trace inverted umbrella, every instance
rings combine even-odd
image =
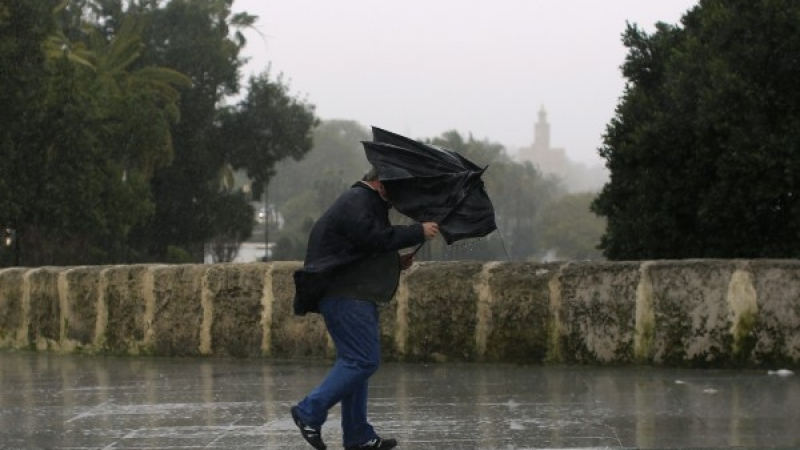
[[[373,126],[373,141],[363,141],[367,159],[378,170],[378,177],[385,187],[388,199],[398,211],[419,222],[433,221],[438,223],[440,232],[448,244],[467,238],[483,237],[496,229],[494,208],[486,192],[481,177],[485,170],[454,151],[408,138]]]

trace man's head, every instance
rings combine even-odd
[[[379,179],[377,168],[371,165],[371,168],[366,172],[361,180],[369,185],[378,192],[382,199],[388,202],[389,201],[383,184]]]

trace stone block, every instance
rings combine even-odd
[[[562,266],[557,285],[560,290],[556,333],[560,341],[561,363],[596,364],[629,363],[634,359],[634,343],[636,327],[636,298],[639,275],[639,263],[580,262]]]
[[[212,320],[210,328],[210,352],[216,356],[255,357],[260,356],[264,332],[262,311],[266,276],[269,272],[265,264],[219,264],[211,266],[205,274],[208,293],[212,310]]]
[[[27,346],[27,331],[23,331],[26,325],[27,319],[25,308],[23,304],[23,279],[25,272],[29,269],[19,268],[13,268],[0,270],[0,348],[15,348]]]
[[[780,368],[786,365],[795,366],[800,363],[800,261],[794,260],[770,261],[763,260],[749,262],[753,273],[758,306],[758,317],[752,334],[756,343],[752,351],[752,362],[758,365],[764,365],[771,368]]]
[[[95,338],[95,348],[99,351],[115,354],[140,353],[152,353],[152,349],[148,349],[144,344],[146,332],[152,325],[146,317],[148,298],[152,298],[152,282],[148,282],[152,276],[153,266],[140,265],[116,266],[101,271],[100,290],[101,299],[99,305],[98,332]]]
[[[62,275],[65,279],[66,285],[63,293],[66,297],[64,302],[65,308],[63,312],[64,320],[63,345],[73,350],[91,347],[94,343],[97,324],[97,301],[101,283],[102,269],[97,267],[80,267],[65,271]]]
[[[548,335],[550,328],[550,306],[549,281],[558,274],[559,265],[553,264],[516,263],[505,263],[489,269],[488,286],[490,291],[484,301],[489,304],[487,309],[479,308],[486,316],[481,319],[486,322],[485,350],[482,359],[489,361],[503,362],[510,361],[521,363],[543,363],[548,355]]]
[[[421,263],[418,268],[408,275],[409,291],[407,318],[408,328],[406,348],[408,358],[413,360],[456,361],[473,361],[477,359],[475,330],[477,322],[477,303],[478,295],[475,291],[473,281],[482,270],[483,264],[476,262]]]
[[[59,274],[61,269],[50,267],[44,267],[30,270],[25,274],[23,283],[27,283],[29,308],[28,321],[28,345],[35,345],[39,350],[57,349],[61,331],[61,307],[58,288]]]
[[[203,265],[177,265],[175,266],[160,266],[153,269],[153,281],[154,312],[152,320],[153,339],[153,350],[157,355],[178,356],[201,356],[201,336],[204,322],[203,293],[203,277],[209,266]]]
[[[730,333],[731,317],[726,296],[732,275],[737,268],[735,261],[697,260],[659,261],[650,266],[649,273],[652,286],[654,321],[654,328],[652,362],[659,365],[701,367],[719,367],[731,364],[732,338]]]

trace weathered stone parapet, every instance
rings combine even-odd
[[[800,260],[687,260],[681,261],[529,263],[434,262],[417,264],[403,274],[395,300],[381,309],[381,338],[385,360],[473,361],[584,364],[638,364],[699,367],[783,367],[800,365]],[[294,291],[292,275],[300,263],[253,263],[249,264],[15,268],[0,270],[0,348],[136,355],[331,358],[335,352],[319,315],[294,316],[291,308]]]

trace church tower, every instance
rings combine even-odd
[[[519,149],[517,161],[528,161],[544,174],[552,174],[562,179],[570,192],[596,191],[600,189],[607,179],[607,175],[602,168],[588,168],[583,164],[571,161],[567,156],[564,148],[555,148],[551,147],[550,127],[544,105],[539,108],[537,121],[534,125],[534,139],[531,145]]]
[[[556,174],[563,177],[569,165],[564,148],[552,148],[550,138],[550,126],[547,119],[547,113],[543,104],[538,111],[538,119],[534,126],[534,140],[532,146],[521,149],[520,154],[520,159],[530,161],[542,171],[546,173]]]
[[[547,114],[542,104],[538,113],[538,121],[535,125],[533,149],[535,153],[540,154],[549,150],[550,148],[550,129],[549,124],[547,121]]]

